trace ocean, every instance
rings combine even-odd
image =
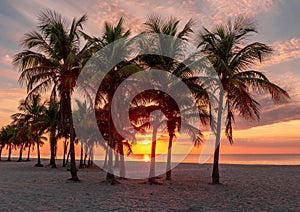
[[[221,154],[219,160],[220,164],[246,164],[251,165],[255,164],[268,165],[300,165],[300,154]],[[189,163],[194,163],[198,161],[199,161],[199,155],[189,155],[184,161],[184,162]],[[213,159],[213,157],[212,157],[205,163],[212,163]]]
[[[242,164],[252,165],[256,164],[265,165],[300,165],[300,154],[220,154],[219,163],[222,164],[239,164],[244,165]],[[186,157],[182,155],[176,154],[178,155],[174,154],[172,156],[172,162],[195,163],[199,163],[199,155],[193,154],[191,154]],[[149,162],[149,155],[146,157],[142,154],[135,154],[134,156],[130,156],[127,160],[134,161],[145,161],[145,157]],[[208,158],[208,160],[204,162],[209,164],[213,162],[213,156],[212,156]],[[157,162],[163,162],[158,159]]]
[[[252,165],[300,165],[300,154],[221,154],[219,160],[219,164],[231,164]],[[193,163],[199,163],[199,155],[191,154],[186,157],[184,155],[172,154],[172,162]],[[149,155],[140,154],[136,154],[125,158],[126,161],[132,161],[149,162]],[[213,160],[212,155],[205,163],[210,164]],[[45,159],[49,159],[50,155],[42,155],[41,158]],[[97,159],[104,160],[104,156],[103,155],[94,158]],[[6,160],[8,155],[4,154],[2,156],[2,160]],[[35,160],[36,155],[32,153],[31,159]],[[13,160],[17,160],[17,155],[13,155]],[[79,161],[80,155],[76,155],[76,159]],[[26,159],[27,154],[24,154],[23,159]],[[58,156],[57,159],[62,159],[62,156]],[[157,162],[163,162],[158,159]]]

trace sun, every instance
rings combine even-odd
[[[150,158],[148,154],[144,154],[143,157],[143,161],[145,162],[149,162],[150,160]]]
[[[151,143],[152,142],[148,139],[146,139],[142,141],[142,144],[147,145]]]

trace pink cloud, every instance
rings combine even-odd
[[[210,3],[209,4],[209,9],[215,22],[220,22],[224,21],[224,17],[229,17],[239,15],[244,15],[252,17],[256,16],[258,14],[271,11],[275,9],[279,6],[280,1],[278,0],[262,0],[258,1],[248,0],[238,0],[240,1],[232,0],[227,0],[225,1],[221,0],[217,0],[213,1],[205,0]]]
[[[274,53],[270,59],[263,64],[263,67],[269,66],[286,62],[292,61],[300,58],[300,38],[296,37],[294,38],[289,39],[291,40],[281,41],[277,41],[271,44],[270,44],[273,48],[274,49]]]
[[[5,55],[4,56],[0,58],[0,64],[7,66],[11,66],[12,60],[11,56],[7,54]]]

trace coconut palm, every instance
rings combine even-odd
[[[73,18],[70,28],[67,24],[66,20],[59,14],[54,11],[46,10],[39,17],[38,30],[25,34],[22,44],[25,48],[25,50],[15,55],[14,62],[22,72],[19,81],[27,84],[28,96],[32,96],[32,94],[51,90],[51,96],[58,96],[60,104],[59,121],[59,128],[62,134],[66,137],[70,136],[71,168],[71,180],[78,181],[75,159],[75,150],[74,146],[75,136],[73,125],[71,102],[71,96],[79,74],[82,68],[93,52],[89,49],[90,43],[81,44],[81,35],[80,31],[87,19],[86,14],[78,19]]]
[[[203,98],[207,98],[207,95],[197,80],[197,76],[188,68],[184,64],[179,62],[181,60],[187,63],[191,63],[192,61],[185,54],[185,49],[186,47],[184,42],[189,40],[192,32],[193,21],[189,20],[184,26],[182,30],[180,31],[178,26],[180,21],[172,17],[165,21],[161,18],[155,15],[149,17],[149,18],[145,24],[146,28],[144,33],[154,33],[166,35],[164,36],[157,35],[158,39],[154,46],[153,42],[152,44],[143,43],[143,48],[155,48],[160,55],[146,55],[139,58],[145,67],[156,68],[169,72],[182,80],[190,89],[198,100]],[[158,106],[167,116],[167,127],[169,134],[169,144],[167,169],[169,170],[167,174],[167,179],[171,179],[171,170],[170,170],[172,142],[175,134],[175,128],[180,129],[179,124],[181,119],[177,107],[171,107],[172,103],[172,99],[167,95],[161,93],[160,95],[156,95],[157,97],[155,101]],[[176,85],[168,84],[166,83],[160,86],[171,92],[173,88],[176,89]],[[155,165],[151,165],[150,173],[152,173],[151,177],[149,177],[149,182],[153,183],[155,179],[153,174],[155,169]],[[188,98],[185,99],[186,94],[182,94],[183,104],[189,104]],[[152,144],[152,153],[155,154],[155,141]],[[155,163],[155,155],[151,155],[151,163]],[[185,126],[191,126],[187,122]],[[169,57],[161,56],[163,55],[169,55]],[[167,78],[164,82],[168,82]]]
[[[275,103],[287,100],[289,96],[287,92],[273,83],[261,72],[250,69],[263,60],[272,53],[271,47],[263,43],[257,42],[248,43],[248,36],[257,32],[254,23],[249,19],[241,16],[234,19],[229,19],[227,24],[218,25],[211,31],[205,28],[199,34],[199,47],[213,65],[221,81],[224,91],[220,93],[220,106],[224,98],[226,118],[226,128],[225,132],[228,139],[232,145],[233,139],[232,133],[235,114],[237,114],[246,119],[254,120],[258,120],[260,116],[260,104],[253,98],[252,91],[265,92],[270,94]],[[220,183],[219,178],[219,167],[218,169],[219,156],[221,125],[220,120],[217,124],[216,145],[212,177],[212,182],[216,184]],[[219,120],[221,114],[219,114]]]
[[[13,138],[16,133],[15,134],[15,129],[13,125],[11,124],[6,126],[5,126],[1,128],[1,133],[0,138],[1,136],[1,141],[2,145],[6,145],[6,147],[8,150],[8,156],[7,161],[11,161],[11,156],[13,145]]]
[[[57,127],[58,123],[59,107],[59,103],[53,100],[53,101],[48,102],[46,107],[45,107],[42,115],[39,120],[39,125],[43,128],[44,132],[49,132],[50,136],[49,135],[50,145],[50,152],[51,156],[50,157],[50,161],[49,165],[53,168],[56,168],[56,161],[55,161],[57,145]]]
[[[26,102],[25,100],[22,100],[19,105],[18,108],[20,112],[17,113],[12,115],[13,121],[14,119],[14,125],[18,123],[24,126],[23,130],[25,131],[26,126],[31,128],[26,130],[32,131],[34,135],[34,139],[37,145],[38,156],[38,160],[36,165],[34,166],[38,167],[42,167],[43,165],[41,164],[40,155],[40,145],[42,144],[42,140],[46,139],[42,136],[44,132],[44,126],[42,125],[41,124],[40,120],[44,113],[45,109],[45,103],[41,103],[41,96],[37,94],[34,94],[30,100]]]
[[[115,92],[121,82],[125,79],[132,73],[139,70],[127,61],[126,62],[126,57],[128,54],[128,37],[130,34],[130,30],[125,30],[122,17],[118,22],[116,26],[114,26],[106,22],[105,25],[105,30],[104,34],[102,38],[97,39],[100,43],[96,42],[99,48],[104,48],[105,53],[99,56],[101,60],[110,65],[115,65],[114,63],[120,59],[123,61],[112,68],[103,80],[97,92],[96,101],[96,105],[102,105],[102,108],[96,108],[96,117],[98,113],[105,116],[96,119],[103,121],[103,117],[106,117],[105,125],[108,127],[108,146],[112,148],[108,148],[108,170],[106,180],[112,184],[116,183],[115,182],[115,177],[113,173],[113,154],[112,149],[116,147],[116,141],[122,141],[119,139],[113,139],[117,134],[115,129],[110,111],[112,100]],[[107,113],[103,113],[103,111],[107,111]],[[99,129],[101,127],[98,122]],[[114,42],[118,41],[117,44]]]

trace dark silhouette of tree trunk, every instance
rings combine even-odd
[[[84,168],[83,159],[83,155],[84,155],[83,151],[83,147],[81,145],[81,152],[80,159],[80,163],[79,168]]]
[[[0,162],[2,160],[1,157],[2,157],[2,153],[3,145],[1,145],[0,148]]]
[[[212,183],[215,184],[220,184],[219,175],[219,151],[220,147],[221,131],[221,124],[223,108],[223,104],[224,92],[225,91],[221,90],[219,96],[219,102],[217,118],[216,137],[215,150],[214,155],[214,159],[212,177]]]
[[[115,180],[115,177],[113,169],[113,146],[114,148],[113,132],[114,132],[112,127],[113,125],[112,116],[111,118],[111,114],[109,111],[109,118],[108,123],[110,134],[109,133],[108,154],[108,165],[107,170],[106,181],[112,185],[113,185],[119,182]]]
[[[31,148],[31,144],[29,144],[28,150],[27,157],[26,161],[30,161],[30,154]]]
[[[55,130],[55,127],[52,131],[51,129],[50,136],[50,148],[51,152],[50,163],[49,165],[53,168],[57,168],[55,159],[56,155],[56,147],[57,143],[56,145],[57,141],[55,135],[56,128]]]
[[[213,171],[212,174],[212,183],[215,184],[220,184],[219,175],[219,155],[220,143],[215,150],[214,155]]]
[[[69,162],[70,155],[70,151],[69,149],[66,159],[66,166]],[[68,171],[70,171],[69,169]]]
[[[37,146],[38,160],[36,165],[35,163],[35,167],[43,167],[42,163],[41,165],[40,151],[40,147],[39,138],[38,134],[36,134],[36,140]]]
[[[8,157],[7,161],[11,161],[11,153],[12,149],[12,145],[10,142],[9,146]]]
[[[21,144],[19,152],[19,157],[18,162],[21,162],[22,161],[22,157],[23,145],[25,144]]]
[[[120,142],[119,146],[120,144],[120,177],[123,179],[125,179],[125,174],[126,176],[125,169],[125,164],[124,151],[123,142]]]
[[[85,153],[84,160],[84,167],[86,167],[87,163],[86,165],[87,153]]]
[[[60,122],[63,132],[64,136],[66,136],[70,135],[70,167],[71,177],[69,180],[75,181],[79,181],[77,174],[76,162],[75,157],[75,131],[74,129],[71,105],[71,90],[74,85],[71,84],[72,81],[74,76],[70,75],[69,77],[67,74],[63,81],[63,86],[61,94],[60,107],[60,118],[61,118]]]
[[[119,168],[120,167],[119,154],[116,150],[115,152],[115,162],[114,166],[115,168]]]
[[[91,158],[89,156],[88,161],[87,167],[90,167],[91,165]]]
[[[173,132],[169,137],[168,151],[167,160],[167,166],[166,170],[167,170],[166,176],[166,180],[171,180],[171,163],[172,147],[172,143],[174,135]]]
[[[105,152],[105,157],[104,164],[103,168],[106,169],[107,169],[107,165],[108,155],[108,147],[106,147]]]
[[[75,134],[74,129],[71,129],[70,136],[70,158],[71,166],[71,170],[70,170],[72,178],[71,176],[70,180],[76,181],[79,181],[79,179],[77,175],[77,171],[75,157],[75,148],[74,144],[75,138]],[[73,126],[73,124],[70,125]]]
[[[153,126],[152,138],[151,153],[151,160],[149,176],[148,181],[150,183],[155,183],[155,167],[156,159],[155,161],[156,151],[156,142],[157,130],[157,126]]]
[[[63,167],[65,167],[67,162],[66,161],[67,148],[68,146],[67,138],[65,138],[64,143],[63,158]]]

